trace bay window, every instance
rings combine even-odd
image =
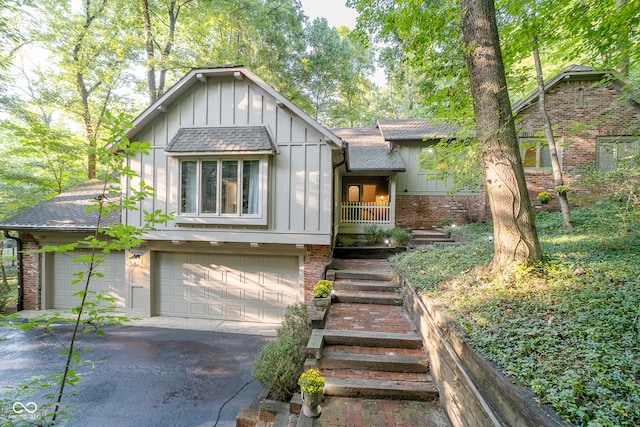
[[[223,158],[216,159],[190,160],[180,160],[180,198],[179,215],[184,218],[193,217],[216,219],[264,218],[263,194],[266,189],[266,158]]]

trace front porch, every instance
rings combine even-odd
[[[385,229],[393,228],[395,224],[394,204],[395,194],[395,180],[390,176],[345,176],[342,183],[342,187],[339,214],[339,233],[363,234],[367,226],[373,225]]]

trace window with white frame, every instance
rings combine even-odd
[[[527,169],[539,169],[543,170],[552,168],[551,159],[548,143],[545,139],[537,138],[521,138],[519,141],[520,151],[523,167]],[[558,147],[558,157],[560,160],[561,156],[560,147]]]
[[[631,161],[637,161],[637,158],[640,153],[640,137],[599,137],[596,142],[596,166],[601,167],[617,167],[620,162]]]
[[[184,159],[180,161],[180,201],[179,214],[184,217],[195,216],[216,219],[264,218],[263,193],[266,189],[266,159],[253,157],[241,158],[229,158],[223,157],[215,159],[204,159],[198,160]]]

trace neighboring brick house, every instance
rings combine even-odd
[[[559,147],[559,157],[565,182],[573,191],[580,192],[577,181],[580,170],[588,166],[614,166],[617,158],[638,151],[640,128],[640,105],[636,99],[624,96],[623,89],[626,84],[612,72],[596,71],[591,67],[572,65],[545,82],[546,108],[551,120],[555,139]],[[527,184],[532,203],[536,209],[554,210],[559,207],[556,197],[544,209],[535,196],[541,191],[554,192],[549,152],[539,111],[537,89],[526,98],[513,104]]]

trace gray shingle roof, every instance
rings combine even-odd
[[[400,155],[397,151],[390,151],[390,146],[388,142],[384,140],[378,129],[374,127],[369,127],[365,128],[358,128],[336,129],[332,130],[335,134],[344,140],[348,144],[349,160],[349,169],[352,171],[405,171],[406,167]]]
[[[459,129],[458,127],[427,119],[415,118],[413,119],[384,119],[378,120],[378,126],[385,140],[390,141],[420,141],[432,139],[440,139],[454,136]]]
[[[172,139],[164,150],[168,152],[179,153],[195,152],[199,153],[204,152],[257,151],[267,151],[275,152],[275,148],[269,134],[264,126],[238,126],[234,127],[215,127],[181,128]]]
[[[101,194],[104,183],[98,180],[92,180],[69,191],[63,193],[38,205],[29,208],[17,215],[0,222],[0,229],[17,230],[47,230],[70,231],[92,231],[96,229],[98,213],[85,211],[94,199]],[[110,213],[102,219],[101,225],[119,224],[121,217],[120,210]],[[110,196],[110,202],[119,203],[119,196]]]

